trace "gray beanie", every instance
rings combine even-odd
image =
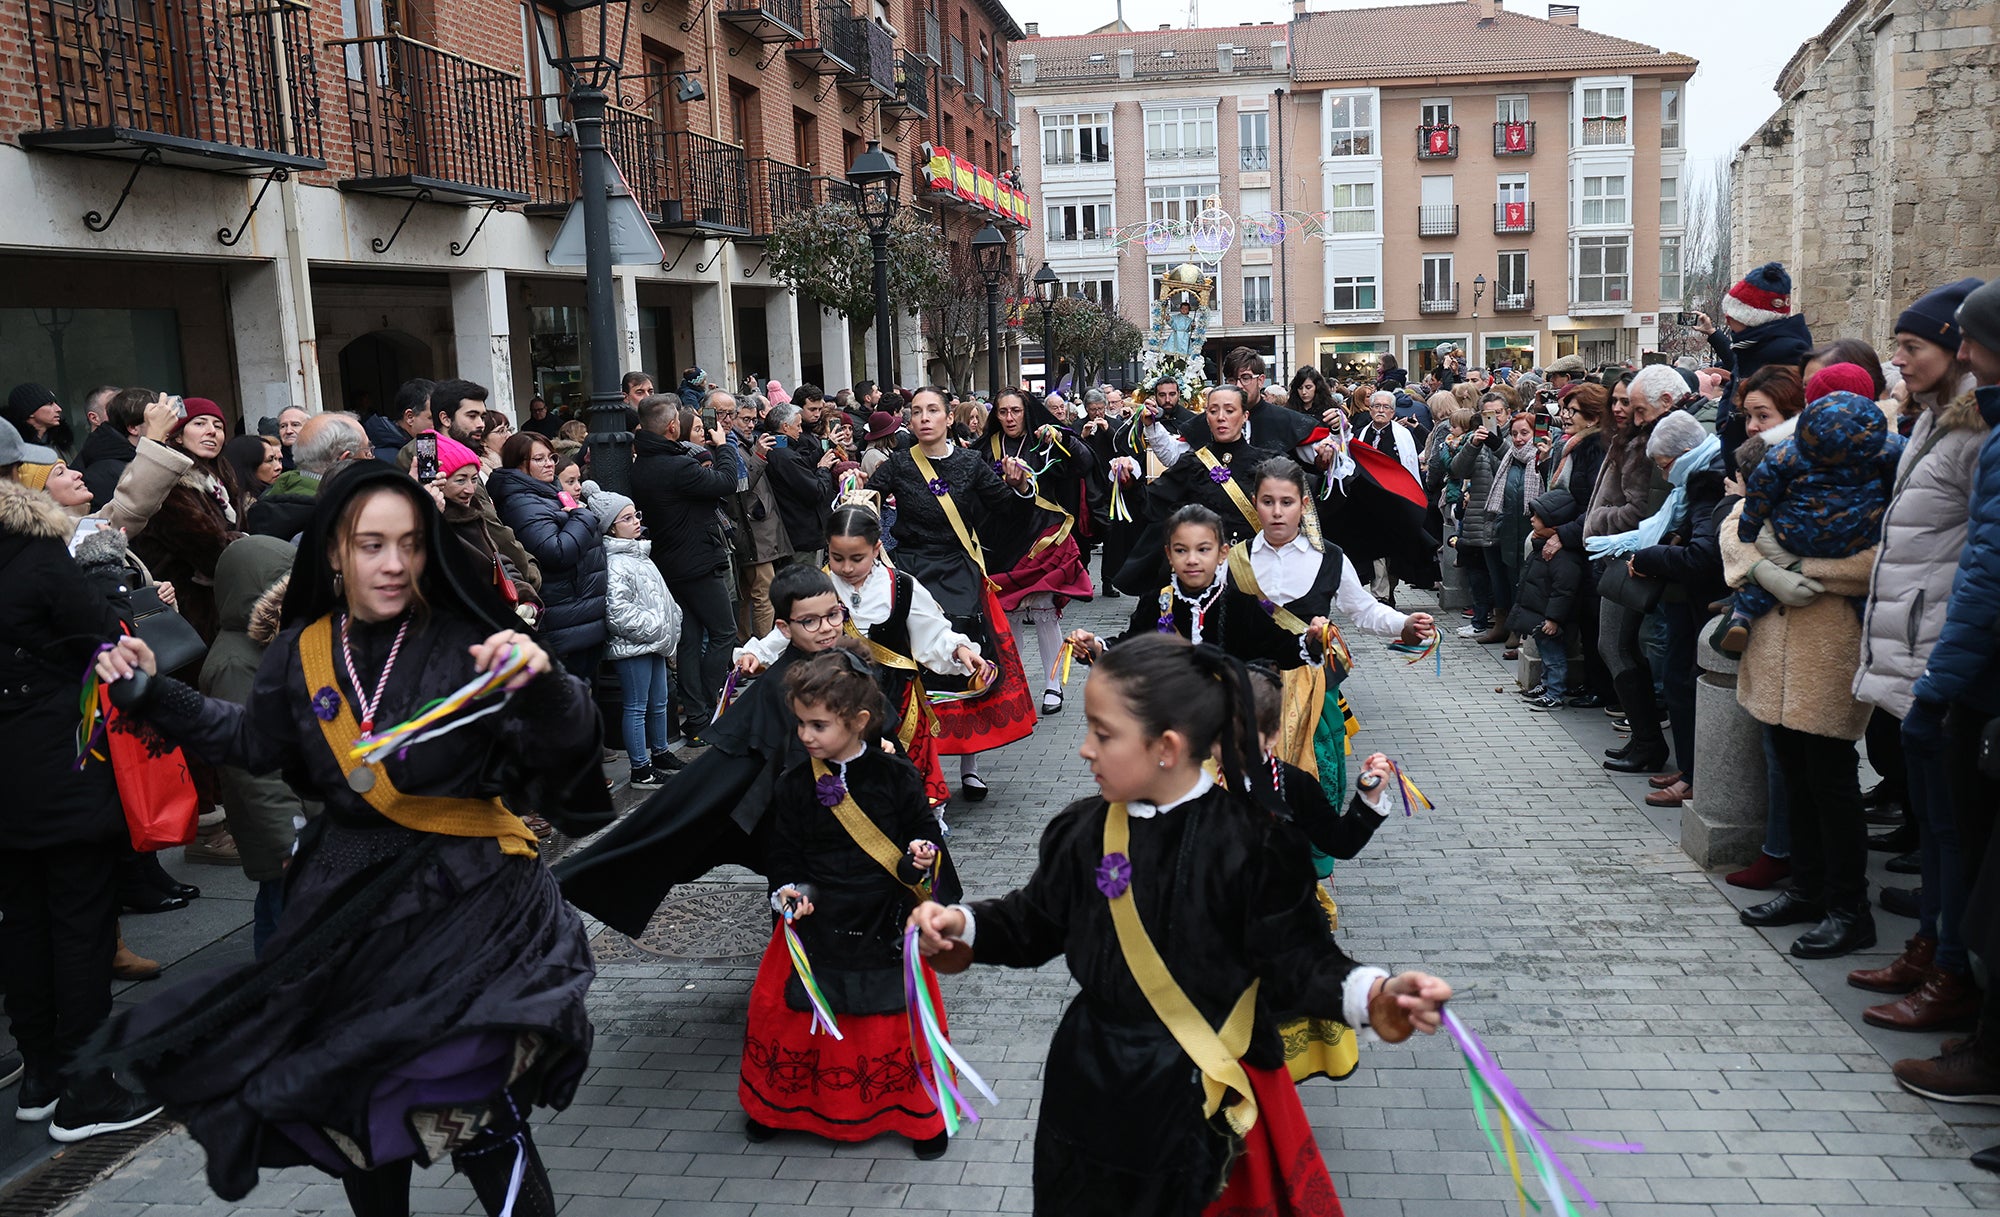
[[[1685,410],[1674,410],[1661,417],[1655,424],[1646,449],[1648,457],[1656,459],[1665,456],[1678,458],[1701,444],[1708,434],[1702,424]]]
[[[1959,305],[1956,314],[1957,325],[1963,337],[1996,354],[2000,354],[2000,278],[1996,278],[1971,291]]]
[[[627,496],[599,488],[595,481],[585,481],[581,487],[583,504],[598,518],[600,533],[609,533],[617,518],[627,506],[633,506],[633,500]]]

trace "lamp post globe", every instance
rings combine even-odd
[[[877,382],[885,391],[896,384],[887,277],[887,242],[889,226],[900,205],[901,174],[893,154],[883,150],[879,140],[871,140],[849,168],[847,178],[857,192],[857,207],[870,239],[873,258],[873,290],[876,314]]]

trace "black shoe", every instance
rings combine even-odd
[[[1633,750],[1632,742],[1628,740],[1625,744],[1616,748],[1605,750],[1604,755],[1607,760],[1621,760],[1630,755]]]
[[[1570,708],[1585,709],[1602,707],[1605,703],[1603,698],[1595,693],[1586,693],[1570,697],[1567,703]]]
[[[1879,892],[1878,903],[1883,910],[1896,915],[1915,919],[1920,916],[1921,887],[1907,889],[1884,886]]]
[[[1973,1152],[1970,1159],[1973,1165],[1985,1170],[1995,1172],[2000,1172],[2000,1145]]]
[[[146,852],[135,855],[135,864],[144,885],[168,895],[190,900],[200,897],[200,890],[197,886],[180,882],[165,870],[156,852]]]
[[[745,1135],[747,1140],[752,1143],[762,1143],[770,1141],[776,1134],[777,1130],[752,1119],[746,1117],[745,1126]]]
[[[685,767],[686,762],[670,751],[665,749],[651,752],[651,761],[654,768],[666,772],[677,772]]]
[[[1102,598],[1108,600],[1115,600],[1123,598],[1123,594],[1114,587],[1107,583],[1102,583],[1099,587],[1098,595]]]
[[[179,910],[187,907],[190,901],[185,897],[166,894],[143,884],[120,888],[118,895],[121,908],[127,912],[137,914],[152,914]]]
[[[1739,921],[1748,926],[1778,926],[1821,922],[1827,914],[1819,902],[1808,900],[1788,889],[1769,901],[1740,910]]]
[[[978,774],[970,774],[961,776],[961,794],[969,802],[982,802],[988,797],[989,789],[987,785]]]
[[[1887,828],[1897,826],[1906,822],[1905,810],[1898,804],[1886,803],[1864,809],[1864,816],[1867,824],[1873,827]]]
[[[633,788],[642,789],[656,789],[666,784],[666,777],[652,766],[633,768],[630,773],[629,785]]]
[[[1663,747],[1641,751],[1635,749],[1627,752],[1624,757],[1605,760],[1604,769],[1614,772],[1655,774],[1665,772],[1669,761],[1669,752]]]
[[[1922,871],[1921,854],[1914,851],[1899,855],[1886,861],[1885,868],[1890,873],[1906,875],[1920,875]]]
[[[40,1070],[26,1069],[21,1080],[17,1101],[16,1120],[23,1122],[37,1122],[50,1117],[57,1108],[61,1090],[59,1075],[44,1076]]]
[[[52,1119],[49,1128],[50,1137],[59,1142],[74,1143],[102,1134],[126,1130],[147,1122],[162,1113],[162,1106],[124,1089],[107,1076],[100,1076],[97,1080],[75,1083],[66,1088],[59,1114]]]
[[[1797,939],[1789,949],[1794,957],[1804,959],[1833,958],[1874,947],[1878,940],[1872,915],[1864,905],[1858,910],[1830,911],[1820,923]]]
[[[928,1161],[939,1159],[945,1154],[949,1143],[948,1134],[942,1134],[923,1140],[912,1140],[913,1152],[918,1159]]]
[[[1870,851],[1904,854],[1915,849],[1919,846],[1919,834],[1914,824],[1905,822],[1887,831],[1869,836],[1867,846]]]
[[[699,737],[709,724],[705,722],[690,719],[682,722],[678,728],[678,732],[685,742],[691,745],[698,743]]]
[[[1885,780],[1864,791],[1862,795],[1864,807],[1870,809],[1890,805],[1901,806],[1904,800],[1903,791],[1893,789]]]
[[[1064,696],[1062,691],[1058,689],[1043,691],[1040,706],[1040,713],[1044,716],[1050,716],[1058,714],[1062,711],[1064,703]]]
[[[1526,701],[1526,709],[1536,712],[1549,712],[1565,707],[1562,699],[1545,694]]]
[[[1519,696],[1525,701],[1533,701],[1541,697],[1545,691],[1545,685],[1540,682],[1531,687],[1520,691]]]

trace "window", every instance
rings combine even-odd
[[[1579,223],[1584,226],[1619,225],[1627,223],[1626,200],[1626,179],[1623,175],[1584,176]]]
[[[1455,299],[1455,284],[1453,278],[1453,256],[1448,254],[1430,254],[1423,257],[1422,299],[1426,303],[1436,302],[1447,303]]]
[[[1660,284],[1659,291],[1661,307],[1681,303],[1683,296],[1681,250],[1681,238],[1677,236],[1663,236],[1660,242]]]
[[[1681,223],[1678,193],[1678,176],[1670,176],[1661,178],[1659,221],[1662,228],[1678,227]]]
[[[812,112],[794,107],[795,152],[800,165],[810,168],[816,165],[819,145],[818,134],[819,128],[817,116]]]
[[[1333,184],[1329,189],[1325,231],[1332,233],[1371,233],[1377,230],[1375,209],[1376,189],[1372,182]]]
[[[1501,204],[1516,203],[1524,203],[1528,201],[1528,178],[1524,175],[1501,176],[1497,182],[1497,202]]]
[[[1374,99],[1370,93],[1329,94],[1328,106],[1330,137],[1329,155],[1335,157],[1364,156],[1373,155],[1374,115]]]
[[[1203,208],[1216,206],[1218,185],[1214,182],[1147,187],[1148,219],[1154,221],[1165,220],[1192,222]]]
[[[1106,111],[1066,114],[1043,114],[1041,120],[1044,165],[1056,165],[1082,163],[1109,163],[1111,154],[1111,114]]]
[[[1061,280],[1059,284],[1060,294],[1065,297],[1081,298],[1100,305],[1115,307],[1114,280],[1110,278],[1097,279]]]
[[[1247,188],[1240,191],[1237,211],[1238,217],[1265,217],[1271,212],[1272,194],[1270,188]]]
[[[1264,111],[1247,111],[1239,113],[1239,148],[1240,168],[1245,171],[1263,171],[1269,169],[1268,113]]]
[[[545,48],[560,48],[555,15],[532,3],[522,8],[528,93],[545,99],[540,107],[543,125],[552,128],[560,126],[562,96],[566,93],[560,69],[548,60]],[[343,37],[354,38],[383,29],[381,22],[383,10],[379,2],[357,4],[352,0],[343,0]],[[350,79],[361,79],[360,60],[363,47],[351,45],[345,48]],[[361,19],[364,11],[375,24],[372,30],[362,30]]]
[[[1324,375],[1344,381],[1354,379],[1373,381],[1378,376],[1382,356],[1389,353],[1390,345],[1389,340],[1332,341],[1321,340],[1317,347],[1319,369]]]
[[[1582,118],[1583,122],[1582,142],[1585,146],[1626,144],[1626,89],[1622,86],[1587,88],[1583,90]]]
[[[1269,324],[1272,319],[1272,277],[1269,272],[1247,273],[1243,276],[1243,319],[1245,324]]]
[[[1517,307],[1525,303],[1525,295],[1528,289],[1527,251],[1503,251],[1498,256],[1498,271],[1494,288],[1496,308]]]
[[[1680,88],[1670,87],[1661,89],[1661,114],[1660,145],[1662,149],[1675,149],[1680,147]]]
[[[1496,121],[1502,124],[1525,123],[1528,119],[1528,99],[1526,95],[1499,96],[1496,106]]]
[[[1577,237],[1576,257],[1577,283],[1574,297],[1577,304],[1623,304],[1628,302],[1630,239],[1623,236]]]
[[[1045,221],[1048,227],[1048,239],[1070,241],[1099,239],[1112,225],[1112,203],[1108,200],[1068,201],[1047,204]]]
[[[1377,312],[1377,281],[1375,275],[1362,276],[1337,276],[1330,279],[1332,307],[1332,312]]]
[[[1216,150],[1216,108],[1212,105],[1156,108],[1146,110],[1147,152],[1149,159],[1213,156]]]
[[[1421,124],[1427,127],[1436,127],[1449,126],[1452,121],[1452,104],[1448,99],[1422,102],[1421,109]]]

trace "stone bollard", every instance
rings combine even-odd
[[[1439,606],[1441,610],[1457,611],[1472,605],[1472,599],[1470,588],[1464,573],[1456,564],[1456,551],[1448,546],[1440,548],[1439,553],[1442,587],[1439,593]]]
[[[1760,724],[1736,702],[1737,658],[1714,650],[1707,641],[1716,622],[1703,626],[1697,641],[1697,662],[1694,796],[1683,805],[1680,840],[1683,851],[1706,870],[1753,861],[1764,840],[1767,811],[1766,765]]]

